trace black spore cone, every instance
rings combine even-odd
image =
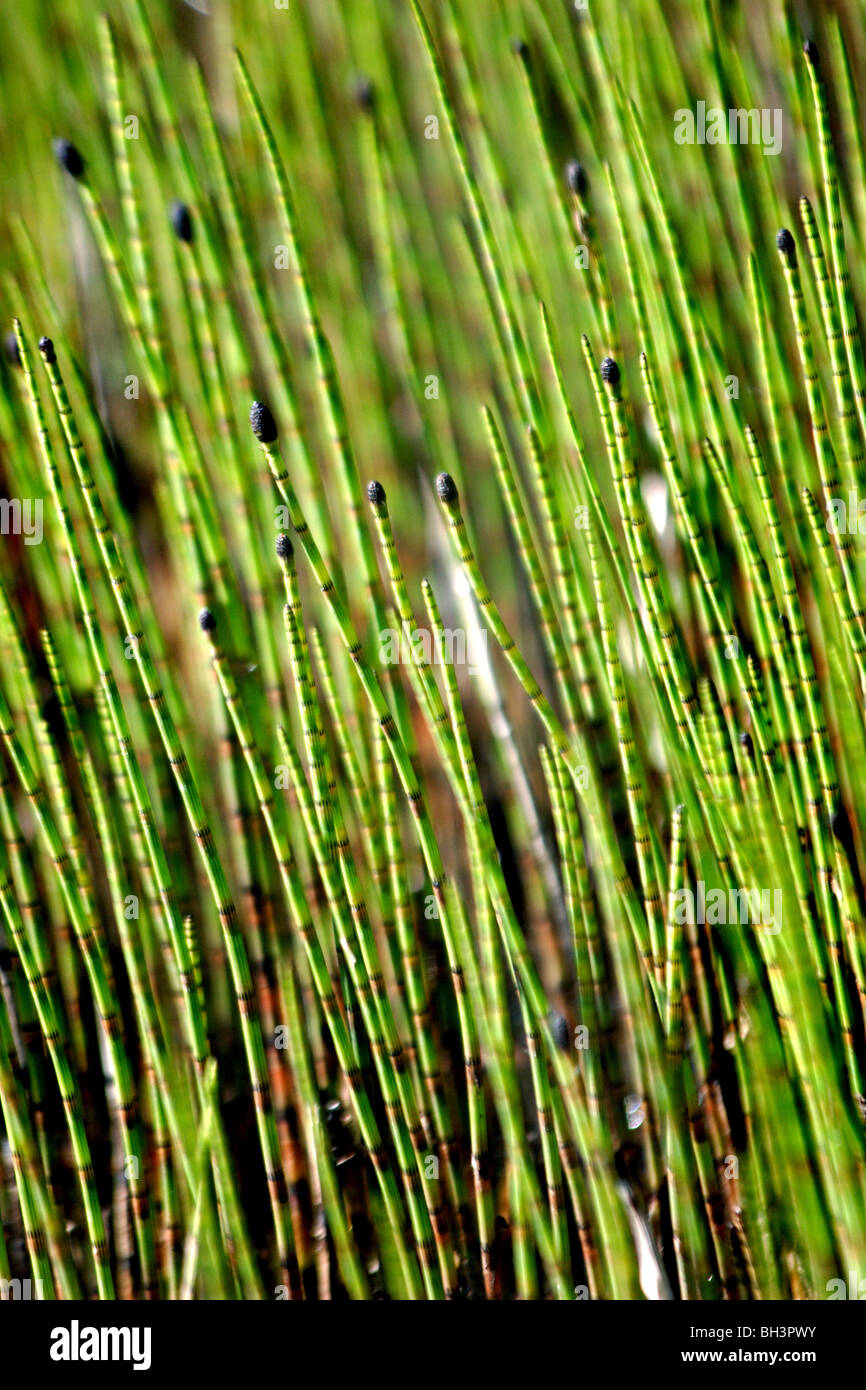
[[[458,497],[458,491],[455,483],[451,475],[446,472],[441,472],[436,479],[436,490],[439,497],[442,502],[448,504],[454,503]]]
[[[211,610],[204,608],[199,615],[199,622],[202,632],[209,633],[215,631],[217,625],[216,620]]]
[[[39,339],[38,347],[46,363],[51,364],[56,363],[56,354],[53,342],[50,338],[44,336]]]
[[[620,371],[618,366],[614,359],[610,357],[605,357],[601,364],[601,375],[604,382],[614,387],[618,385],[620,380]]]
[[[361,109],[367,112],[372,112],[375,106],[375,89],[370,79],[366,75],[361,75],[355,81],[355,98]]]
[[[384,504],[386,500],[386,495],[385,490],[381,483],[376,480],[372,480],[368,483],[367,490],[367,495],[369,502],[375,506],[380,506]]]
[[[579,196],[583,196],[588,190],[588,179],[584,168],[578,160],[570,160],[565,167],[566,184],[572,192]]]
[[[270,444],[277,441],[277,427],[273,416],[268,406],[260,401],[254,401],[251,407],[249,417],[251,427],[254,435],[262,444]]]
[[[193,239],[193,226],[191,214],[188,205],[179,199],[174,199],[169,206],[169,216],[172,227],[178,239],[185,243],[191,243]]]
[[[53,142],[53,149],[55,156],[62,168],[75,178],[80,178],[84,172],[84,161],[77,147],[71,142],[64,138],[56,138]]]

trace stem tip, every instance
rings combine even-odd
[[[85,166],[83,158],[75,145],[64,138],[58,138],[53,141],[53,149],[55,156],[62,168],[75,178],[79,178],[83,175]]]
[[[435,485],[437,493],[441,501],[447,505],[450,505],[456,502],[458,498],[458,490],[454,481],[450,474],[443,472],[437,476]]]
[[[366,112],[372,112],[375,105],[375,90],[371,81],[367,76],[362,75],[357,78],[355,85],[355,98],[360,108]]]
[[[584,196],[588,190],[588,179],[585,169],[578,160],[570,160],[565,167],[565,177],[568,188],[578,196]]]
[[[620,371],[618,366],[614,359],[610,357],[605,357],[602,362],[600,370],[602,379],[605,383],[615,387],[619,384],[620,378]]]
[[[169,216],[172,227],[178,239],[185,243],[191,243],[193,238],[193,225],[189,207],[181,199],[174,199],[171,203],[169,209]]]
[[[271,444],[277,441],[277,427],[273,416],[269,408],[264,402],[254,401],[251,407],[249,417],[251,427],[254,435],[263,444]]]

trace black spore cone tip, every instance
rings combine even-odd
[[[778,250],[787,257],[791,257],[795,250],[795,244],[794,239],[790,231],[786,228],[782,228],[777,232],[776,243]]]
[[[804,42],[803,50],[808,62],[817,72],[819,65],[819,54],[817,46],[813,40],[809,39]]]
[[[588,190],[588,179],[584,167],[576,160],[570,160],[565,167],[566,184],[572,192],[579,196],[583,196]]]
[[[620,380],[620,371],[618,366],[614,359],[610,357],[605,357],[601,364],[601,375],[604,382],[614,387],[618,385]]]
[[[512,52],[516,55],[524,59],[528,56],[529,51],[527,43],[523,38],[517,36],[512,38],[511,43]]]
[[[76,178],[80,178],[84,171],[84,161],[77,147],[71,142],[64,138],[58,138],[53,141],[53,151],[60,165],[71,175]]]
[[[216,620],[211,610],[204,608],[199,615],[199,621],[202,632],[209,633],[215,631],[217,625]]]
[[[293,553],[293,546],[290,538],[286,533],[282,533],[277,536],[275,549],[277,556],[281,559],[289,558]]]
[[[39,340],[38,347],[46,363],[52,364],[56,362],[56,354],[53,342],[50,338],[42,336]]]
[[[355,81],[355,98],[361,109],[367,112],[373,111],[375,104],[375,90],[371,81],[366,75],[360,75]]]
[[[191,243],[193,239],[193,225],[189,207],[181,199],[176,199],[171,202],[169,209],[169,214],[171,225],[178,239],[185,243]]]
[[[367,486],[367,495],[369,502],[375,506],[380,506],[384,504],[386,500],[386,495],[385,490],[381,483],[376,480],[371,480]]]
[[[441,472],[436,479],[436,491],[442,503],[451,504],[457,501],[458,497],[458,491],[455,483],[451,475],[446,472]]]
[[[269,408],[264,402],[254,401],[251,407],[249,417],[251,428],[256,438],[263,444],[270,444],[277,441],[277,427],[273,416]]]

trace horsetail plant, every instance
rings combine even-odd
[[[820,1300],[866,1263],[866,818],[865,375],[860,323],[866,301],[859,7],[845,0],[809,33],[733,7],[640,0],[632,24],[602,6],[294,4],[220,9],[182,26],[169,4],[124,0],[101,18],[73,0],[64,19],[80,44],[61,69],[30,4],[20,5],[2,55],[6,354],[0,370],[0,1301],[29,1280],[44,1300]],[[36,53],[57,77],[38,112],[24,100]],[[5,127],[25,108],[19,148]]]

